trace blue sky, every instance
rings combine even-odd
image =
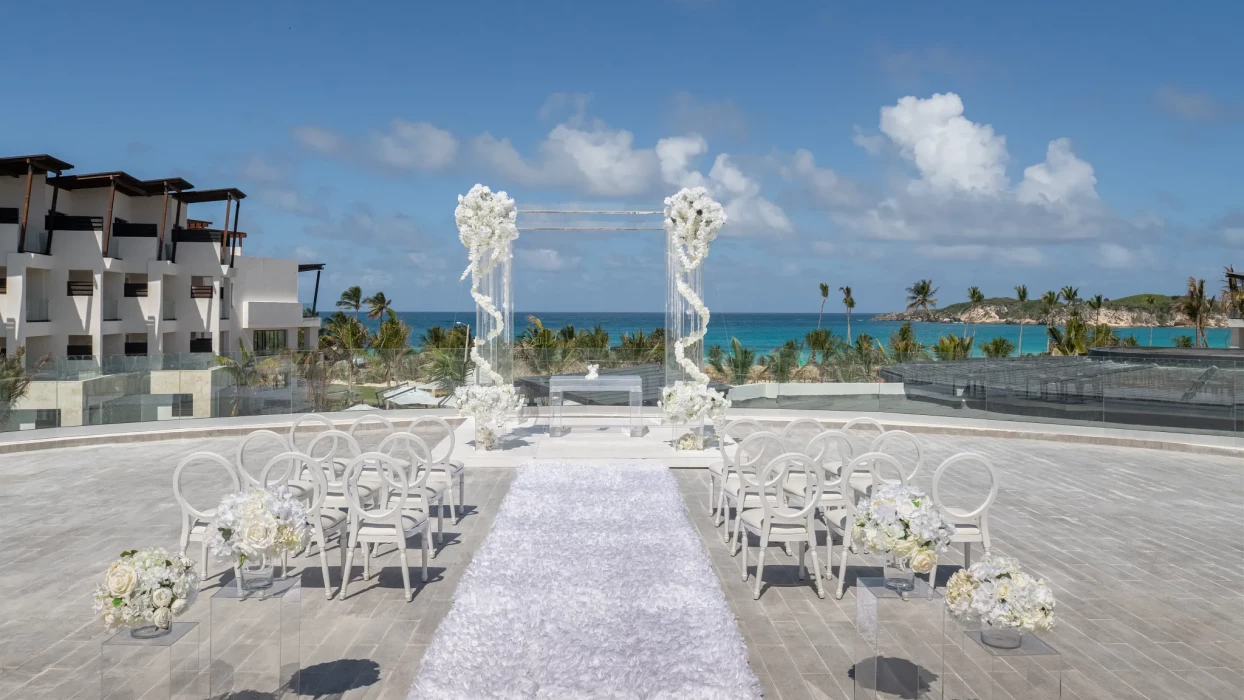
[[[943,305],[963,299],[970,284],[997,296],[1024,282],[1034,294],[1071,283],[1083,294],[1179,293],[1189,274],[1216,281],[1244,240],[1238,154],[1244,152],[1244,52],[1236,37],[1244,12],[1236,3],[1131,3],[1125,13],[1110,3],[921,3],[851,4],[669,0],[621,3],[96,3],[21,3],[6,9],[7,47],[0,153],[48,152],[75,163],[78,173],[121,168],[143,178],[179,173],[201,187],[237,185],[249,194],[241,215],[249,252],[328,263],[320,305],[351,283],[385,291],[404,310],[466,309],[470,299],[457,279],[466,260],[451,219],[456,196],[478,181],[509,192],[522,207],[653,208],[682,185],[701,184],[714,191],[732,217],[708,259],[705,289],[710,308],[737,311],[815,311],[817,282],[852,286],[860,311],[901,308],[904,288],[918,278],[933,278]],[[595,234],[529,232],[516,244],[515,293],[519,310],[660,310],[665,303],[661,233]]]

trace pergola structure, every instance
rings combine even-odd
[[[178,218],[180,214],[180,206],[183,202],[188,204],[226,201],[226,207],[223,230],[203,229],[194,237],[196,241],[204,240],[214,242],[219,235],[220,247],[220,262],[223,266],[226,262],[226,251],[229,251],[228,259],[231,266],[237,240],[246,236],[237,231],[241,200],[246,199],[246,194],[237,188],[222,188],[209,190],[195,190],[177,193],[178,207]],[[183,236],[175,228],[172,252],[170,259],[175,261],[178,238],[190,239]],[[231,231],[230,220],[231,213],[233,218]],[[233,207],[233,202],[237,202],[237,207]]]
[[[26,176],[24,201],[19,220],[19,241],[18,252],[34,252],[45,254],[50,250],[50,235],[47,250],[39,251],[27,251],[25,243],[28,226],[30,203],[34,178],[35,174],[56,173],[59,177],[63,171],[73,169],[73,165],[46,154],[0,158],[0,175],[15,177]],[[53,199],[53,214],[55,210],[55,189]]]

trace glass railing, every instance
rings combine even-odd
[[[121,320],[119,309],[119,301],[115,299],[103,299],[101,305],[102,315],[101,319],[104,321],[117,321]]]
[[[49,304],[47,299],[40,299],[26,298],[26,320],[29,322],[45,322],[50,320],[49,309]]]
[[[703,365],[714,386],[728,393],[734,408],[754,412],[775,409],[853,413],[893,413],[935,417],[1064,424],[1100,428],[1239,436],[1244,428],[1244,365],[1222,351],[1204,359],[1137,359],[1036,356],[955,360],[753,352],[740,348]],[[317,351],[274,355],[189,353],[49,359],[32,371],[16,403],[5,386],[22,384],[12,375],[0,379],[0,428],[7,430],[181,419],[369,409],[450,408],[454,388],[475,381],[473,365],[464,347],[382,351]],[[602,374],[631,374],[641,376],[644,405],[655,408],[665,381],[664,350],[660,346],[627,348],[516,348],[513,380],[532,406],[547,406],[550,376],[583,374],[594,363]],[[565,398],[579,404],[626,405],[629,396],[592,393]],[[39,360],[28,354],[28,365]]]

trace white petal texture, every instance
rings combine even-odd
[[[682,700],[759,699],[759,682],[748,666],[746,647],[697,533],[691,528],[675,479],[663,465],[624,463],[591,466],[554,462],[531,462],[520,467],[488,536],[464,574],[451,610],[436,632],[409,697],[413,700],[458,700],[540,698]]]

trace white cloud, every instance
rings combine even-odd
[[[295,247],[293,252],[295,259],[304,262],[315,261],[319,256],[319,252],[315,249],[304,245],[300,245]]]
[[[706,141],[696,133],[686,136],[661,139],[656,146],[662,178],[667,184],[677,187],[705,187],[713,196],[721,201],[728,217],[727,225],[722,231],[723,235],[782,235],[793,231],[793,225],[781,207],[760,196],[761,188],[759,182],[745,174],[727,154],[718,154],[707,178],[698,171],[691,170],[692,162],[708,150]]]
[[[687,91],[680,91],[674,96],[670,119],[672,125],[679,130],[710,134],[725,134],[738,138],[745,136],[747,129],[747,118],[731,99],[717,101],[698,97]]]
[[[915,250],[918,256],[939,259],[970,260],[978,260],[986,256],[989,251],[988,246],[977,244],[947,245],[935,245],[919,245]]]
[[[437,256],[424,252],[413,252],[408,254],[408,258],[418,269],[426,271],[434,271],[443,270],[448,267],[448,261],[443,257]]]
[[[507,138],[497,139],[487,132],[472,140],[472,148],[477,157],[507,178],[528,187],[572,187],[601,196],[632,196],[646,193],[659,178],[658,158],[652,149],[635,149],[633,135],[630,131],[610,129],[598,121],[587,128],[579,128],[567,123],[557,125],[537,148],[539,156],[526,160]]]
[[[1151,266],[1157,261],[1153,251],[1145,247],[1127,247],[1114,243],[1106,242],[1099,244],[1094,262],[1100,267],[1111,269],[1126,269]]]
[[[538,115],[541,120],[546,121],[568,110],[571,112],[571,122],[582,119],[585,110],[592,97],[591,93],[573,92],[558,92],[550,95],[538,111]]]
[[[994,259],[1001,264],[1010,264],[1023,267],[1035,267],[1043,265],[1047,262],[1047,258],[1039,249],[1030,246],[1007,248],[994,251]]]
[[[240,176],[247,181],[265,185],[273,185],[285,182],[288,178],[288,173],[285,168],[261,157],[252,155],[243,165],[240,172]]]
[[[858,126],[854,127],[853,143],[859,146],[872,155],[878,155],[884,146],[886,138],[878,134],[868,134]]]
[[[1093,167],[1088,163],[1076,157],[1072,151],[1071,142],[1066,137],[1049,142],[1046,160],[1042,163],[1025,168],[1023,180],[1017,188],[1016,194],[1020,202],[1045,204],[1067,203],[1078,199],[1098,200],[1095,189],[1096,181]]]
[[[1155,91],[1154,99],[1159,109],[1170,115],[1186,121],[1210,124],[1234,121],[1244,118],[1244,107],[1238,104],[1226,103],[1209,94],[1193,92],[1170,85],[1162,85]]]
[[[991,126],[974,123],[964,117],[964,105],[957,94],[945,93],[923,99],[910,96],[901,98],[896,105],[881,108],[880,130],[896,145],[903,156],[914,163],[922,178],[917,184],[926,184],[933,188],[992,194],[1007,187],[1005,167],[1008,157],[1004,137],[995,134]]]
[[[356,160],[398,171],[426,171],[439,170],[451,165],[456,161],[458,142],[451,133],[426,122],[412,122],[395,118],[386,132],[373,131],[357,142],[331,130],[313,126],[304,126],[293,129],[292,137],[304,147],[320,154],[348,160]]]
[[[577,256],[563,256],[560,251],[553,249],[519,249],[515,251],[515,256],[522,265],[541,271],[561,271],[577,267],[582,259]]]
[[[795,153],[790,165],[782,169],[787,178],[804,181],[815,200],[833,207],[848,207],[858,205],[861,196],[858,188],[852,180],[841,176],[832,169],[817,167],[813,153],[806,149],[799,149]]]
[[[391,246],[413,248],[422,242],[422,237],[413,217],[404,213],[378,214],[367,203],[357,202],[338,218],[329,219],[310,225],[305,229],[312,235],[323,238],[349,241],[355,245],[367,245],[386,244]]]
[[[314,219],[324,219],[329,217],[327,208],[321,201],[304,197],[298,190],[283,188],[271,188],[262,190],[258,195],[259,201],[265,205],[286,213]]]
[[[390,285],[394,282],[394,277],[390,272],[376,268],[366,267],[361,270],[361,274],[359,278],[359,284],[365,289],[371,289],[382,288]]]
[[[387,133],[374,133],[370,136],[367,151],[371,158],[377,163],[400,170],[437,170],[453,164],[456,158],[458,142],[450,132],[438,128],[427,122],[410,122],[396,118],[391,124],[391,130]]]
[[[658,141],[655,151],[658,157],[662,179],[667,183],[679,187],[689,187],[708,186],[700,172],[691,171],[692,160],[708,151],[707,141],[698,134],[690,134],[686,136],[664,138]]]

